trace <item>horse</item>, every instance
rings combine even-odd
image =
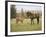
[[[31,20],[31,24],[34,24],[34,20],[36,17],[37,21],[37,24],[39,24],[39,16],[40,18],[39,13],[36,14],[35,12],[35,14],[28,11],[26,14],[27,14],[27,18],[28,16]]]
[[[21,23],[23,23],[23,17],[21,16],[16,16],[16,22],[17,24],[20,20]]]

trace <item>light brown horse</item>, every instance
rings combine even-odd
[[[20,20],[21,23],[23,23],[23,17],[21,16],[16,16],[16,22],[17,24]]]

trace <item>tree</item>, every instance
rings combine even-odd
[[[24,16],[23,8],[22,7],[21,12],[22,16]]]
[[[11,5],[11,18],[16,18],[16,10],[15,5]]]

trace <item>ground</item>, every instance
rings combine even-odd
[[[17,25],[16,23],[16,19],[11,19],[11,23],[10,28],[11,28],[11,32],[16,32],[27,31],[38,31],[42,29],[41,19],[40,18],[40,23],[38,25],[36,19],[33,21],[36,23],[32,24],[31,23],[30,19],[24,19],[22,24],[20,21]]]

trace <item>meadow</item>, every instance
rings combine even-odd
[[[11,19],[10,26],[11,32],[17,32],[28,31],[38,31],[42,29],[42,24],[41,21],[42,23],[41,18],[39,22],[41,23],[37,24],[37,21],[38,20],[34,19],[34,24],[31,24],[31,23],[30,19],[24,19],[22,24],[20,21],[17,25],[16,23],[16,19],[14,18],[15,19]]]

